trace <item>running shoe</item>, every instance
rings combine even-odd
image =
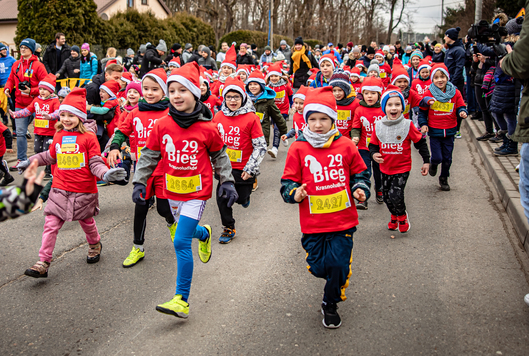
[[[529,294],[526,294],[524,298],[525,303],[529,306]]]
[[[459,130],[457,133],[456,131],[455,138],[457,139],[461,139],[462,138],[461,133]]]
[[[252,192],[254,192],[258,189],[258,185],[257,178],[256,178],[254,183],[253,184]]]
[[[43,261],[38,261],[35,265],[28,269],[23,273],[26,275],[35,278],[47,278],[48,274],[48,270],[51,263]]]
[[[382,191],[377,191],[376,194],[376,202],[379,204],[383,204],[384,202],[383,198],[383,194]]]
[[[248,198],[246,202],[242,204],[241,204],[243,208],[248,208],[250,205],[250,196],[248,196]]]
[[[102,181],[98,181],[97,184],[98,187],[108,186],[109,184],[108,182]]]
[[[334,329],[341,327],[341,319],[337,311],[338,308],[336,304],[332,303],[322,303],[321,308],[321,312],[324,317],[322,321],[325,328]]]
[[[87,263],[91,264],[99,262],[102,248],[102,244],[101,241],[98,243],[93,245],[89,245],[89,249],[87,257]]]
[[[18,171],[18,165],[21,161],[22,160],[17,160],[16,164],[8,169],[10,170],[8,171]]]
[[[368,210],[368,205],[367,200],[363,202],[357,201],[356,206],[357,210]]]
[[[175,234],[176,232],[177,224],[175,221],[172,225],[168,225],[168,226],[170,233],[172,242],[174,243]]]
[[[203,241],[199,240],[198,249],[199,257],[202,262],[205,263],[209,262],[212,252],[211,245],[211,241],[212,231],[210,226],[208,225],[207,225],[202,226],[207,229],[209,235],[205,241]]]
[[[408,216],[408,214],[406,211],[406,215],[400,216],[398,217],[399,227],[398,227],[400,232],[403,233],[405,233],[409,231],[411,227]]]
[[[15,181],[15,179],[12,175],[8,173],[9,174],[4,175],[3,179],[0,182],[0,187],[4,187],[10,184]]]
[[[235,236],[236,235],[236,231],[237,230],[225,227],[223,232],[219,238],[219,243],[223,244],[227,244],[231,242]]]
[[[145,253],[146,252],[139,250],[141,249],[134,246],[133,247],[128,257],[124,260],[123,264],[122,264],[124,268],[128,268],[132,267],[144,259]]]
[[[268,149],[267,153],[273,158],[277,158],[278,150],[278,148],[277,147],[273,147],[270,149]]]
[[[50,180],[54,177],[49,173],[45,173],[45,175],[43,179],[44,180]]]
[[[156,305],[156,310],[159,312],[177,317],[186,319],[189,315],[189,304],[182,300],[182,295],[175,295],[170,301],[157,306]]]
[[[391,214],[391,218],[389,223],[388,224],[388,230],[395,231],[398,229],[399,225],[398,219],[396,215]]]

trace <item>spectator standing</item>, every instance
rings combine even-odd
[[[48,73],[57,73],[62,66],[65,60],[69,58],[71,54],[71,49],[66,43],[66,39],[64,33],[56,33],[55,38],[53,42],[49,44],[45,51],[42,61]]]
[[[448,46],[445,56],[444,63],[448,70],[450,75],[449,80],[459,90],[463,96],[463,99],[466,100],[465,92],[464,89],[465,79],[463,75],[466,59],[466,54],[462,40],[458,38],[460,27],[455,28],[451,28],[446,31],[444,38],[445,42]],[[460,128],[461,124],[461,118],[458,114],[457,119],[458,124],[457,129],[456,138],[461,138]]]
[[[328,43],[328,49],[322,53],[324,54],[322,55],[330,54],[332,53],[336,58],[339,62],[341,65],[343,62],[343,60],[339,52],[334,48],[333,43]]]
[[[172,59],[177,58],[181,56],[183,50],[182,46],[178,43],[174,43],[169,51],[169,52],[164,61],[167,63],[169,63]]]
[[[272,62],[275,57],[275,53],[273,52],[272,51],[270,46],[265,46],[264,48],[264,52],[261,57],[259,61],[259,64],[262,65],[262,63],[272,63]]]
[[[163,55],[167,52],[167,48],[166,44],[164,40],[160,39],[157,47],[151,44],[148,46],[143,59],[140,70],[140,79],[147,73],[153,69],[154,69],[166,64],[162,58]]]
[[[9,54],[9,48],[4,44],[0,42],[0,91],[3,92],[4,88],[10,74],[13,64],[16,60]],[[5,111],[2,115],[2,120],[5,125],[7,125],[7,116]],[[13,130],[15,130],[14,119],[13,122]]]
[[[294,94],[298,91],[301,86],[306,84],[307,81],[311,74],[309,69],[315,68],[319,68],[318,64],[314,57],[308,52],[308,45],[304,43],[302,37],[297,37],[294,42],[294,49],[289,60],[291,64],[288,74],[290,77],[293,73],[294,77],[293,84]]]
[[[71,56],[65,60],[62,66],[56,74],[57,78],[61,76],[64,78],[80,78],[80,50],[78,46],[75,45],[71,47]]]
[[[88,43],[84,43],[81,47],[80,71],[80,78],[85,79],[91,79],[97,74],[98,68],[98,63],[97,56],[93,53],[90,52],[90,47]]]
[[[288,61],[291,55],[291,49],[290,47],[285,40],[282,40],[281,39],[279,48],[276,51],[276,56],[280,53],[282,53],[285,59]]]
[[[141,65],[147,48],[147,45],[145,44],[141,44],[138,50],[137,54],[134,59],[133,64],[137,65]]]
[[[400,40],[399,40],[395,42],[395,50],[398,56],[398,58],[402,60],[402,56],[403,56],[405,52],[402,47],[401,42]]]
[[[218,69],[216,63],[216,62],[211,56],[211,52],[209,48],[205,46],[206,47],[203,47],[201,52],[202,56],[198,59],[198,64],[208,70],[213,69],[211,70],[217,71]]]
[[[185,49],[181,57],[181,65],[184,65],[189,59],[192,55],[193,50],[193,46],[190,42],[185,45]]]
[[[223,42],[221,45],[221,51],[217,54],[216,61],[222,63],[225,59],[226,53],[229,48],[227,42]]]
[[[239,53],[238,53],[236,61],[237,65],[245,64],[248,65],[255,65],[253,57],[248,53],[247,48],[247,44],[243,43],[240,46]]]

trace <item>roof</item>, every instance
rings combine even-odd
[[[108,8],[119,0],[94,0],[97,6],[97,11],[98,15],[100,15]],[[157,0],[160,4],[168,14],[169,15],[171,15],[171,11],[168,7],[163,0]],[[125,1],[127,0],[123,0],[121,1]],[[1,3],[2,0],[0,0]]]

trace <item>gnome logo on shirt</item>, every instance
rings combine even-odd
[[[146,134],[145,131],[146,131],[139,117],[134,117],[133,122],[135,124],[136,130],[138,134],[138,138],[140,139],[145,138]]]
[[[337,180],[343,183],[346,180],[345,171],[343,167],[343,156],[339,153],[335,155],[331,154],[327,155],[327,158],[329,158],[329,163],[324,167],[314,156],[310,155],[305,156],[304,160],[305,164],[305,167],[308,167],[310,172],[313,176],[315,183],[319,183],[323,181],[330,181]]]
[[[319,163],[315,157],[311,155],[307,155],[306,157],[305,155],[305,167],[309,167],[310,173],[314,175],[320,174],[321,175],[323,171],[323,166]]]
[[[165,134],[162,139],[162,144],[166,145],[165,146],[165,151],[167,154],[170,161],[175,161],[176,159],[175,155],[176,151],[176,149],[171,136],[167,134]]]
[[[223,126],[222,123],[218,123],[217,126],[217,130],[218,128],[219,133],[224,140],[225,131]]]

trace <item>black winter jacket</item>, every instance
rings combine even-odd
[[[147,73],[153,69],[158,68],[162,64],[163,60],[158,53],[154,45],[148,45],[146,51],[141,64],[140,73],[140,79]]]
[[[56,44],[55,40],[49,44],[44,53],[42,61],[48,73],[56,74],[59,70],[66,59],[68,59],[71,55],[71,49],[69,45],[65,44],[62,47],[60,53],[60,62],[57,61]]]
[[[310,70],[307,64],[301,59],[299,68],[294,74],[293,88],[299,88],[303,85],[306,85],[307,81],[311,74],[309,71]],[[319,68],[318,63],[312,54],[307,54],[307,56],[311,62],[312,68]],[[290,77],[293,73],[293,65],[291,65],[288,74]],[[289,62],[292,63],[292,54],[289,58]]]
[[[449,47],[445,54],[444,64],[445,64],[449,72],[450,76],[450,82],[456,86],[460,84],[464,83],[463,71],[465,64],[466,58],[465,51],[461,38],[456,41],[451,45]]]
[[[103,73],[93,76],[92,81],[85,88],[87,92],[87,97],[86,97],[88,104],[93,105],[100,105],[101,101],[101,99],[99,93],[99,88],[105,81],[105,73]],[[88,114],[89,116],[93,114]]]
[[[58,71],[57,73],[61,74],[62,79],[63,78],[79,78],[80,76],[80,62],[81,57],[79,56],[75,58],[74,58],[70,56],[69,58],[65,60],[62,66]],[[79,69],[79,72],[75,73],[74,71],[75,69]]]
[[[244,64],[251,65],[255,65],[255,63],[253,57],[248,53],[247,53],[243,56],[242,56],[239,54],[237,54],[236,61],[237,65]]]

